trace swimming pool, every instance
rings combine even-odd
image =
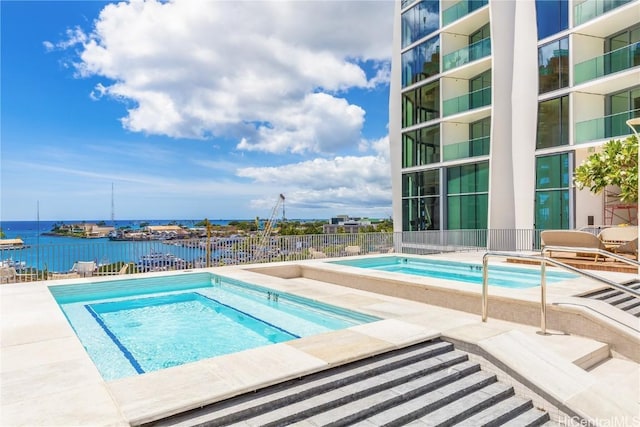
[[[330,263],[369,269],[444,279],[480,284],[482,283],[482,265],[451,261],[394,256],[334,261]],[[491,265],[489,269],[489,275],[488,280],[490,285],[512,288],[528,288],[540,285],[540,270],[523,268]],[[557,271],[546,270],[546,282],[550,283],[577,278],[575,274]]]
[[[379,320],[378,318],[240,281],[207,273],[191,273],[179,275],[89,283],[80,285],[61,285],[48,288],[105,380],[111,380],[153,371],[213,357]]]

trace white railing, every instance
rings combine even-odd
[[[498,250],[521,251],[539,250],[539,230],[449,230],[445,231],[422,231],[391,233],[353,233],[279,236],[272,236],[262,246],[259,236],[238,236],[191,239],[130,241],[112,241],[105,239],[79,239],[78,243],[35,245],[22,249],[0,249],[0,283],[7,283],[64,278],[92,275],[100,276],[230,265],[337,257],[395,252],[410,254],[423,254],[449,252]],[[93,261],[97,267],[92,271],[74,271],[80,261]]]

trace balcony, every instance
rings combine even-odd
[[[456,68],[479,59],[489,56],[491,53],[491,42],[490,38],[486,38],[466,47],[450,53],[443,56],[443,71],[447,71],[451,69]]]
[[[575,132],[575,141],[577,144],[624,136],[631,133],[631,129],[627,126],[626,121],[632,118],[640,117],[640,109],[636,109],[628,111],[576,123]]]
[[[443,27],[482,7],[488,3],[488,0],[464,0],[457,3],[443,11],[442,15],[443,23]]]
[[[401,3],[401,8],[404,9],[406,8],[415,2],[417,0],[402,0]]]
[[[579,63],[574,66],[574,84],[578,84],[604,76],[629,69],[640,65],[640,45],[634,44],[612,51],[600,56]]]
[[[487,87],[482,89],[468,93],[464,95],[445,100],[443,103],[443,117],[486,106],[491,104],[491,87]]]
[[[582,3],[578,4],[574,7],[574,26],[580,25],[604,14],[633,0],[587,0]]]
[[[444,145],[443,150],[443,160],[446,161],[481,156],[488,155],[490,147],[490,137],[481,137],[466,141],[448,145]]]

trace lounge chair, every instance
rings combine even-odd
[[[605,244],[595,235],[589,232],[574,230],[545,230],[541,232],[541,245],[543,249],[548,246],[564,247],[577,249],[575,252],[576,256],[582,255],[579,249],[582,248],[606,250]],[[596,262],[598,261],[600,254],[587,254],[590,256],[594,256]],[[549,251],[549,256],[552,256],[552,251]]]
[[[312,259],[318,259],[327,258],[326,254],[320,251],[316,251],[314,248],[310,247],[309,250],[309,254],[310,254]]]
[[[360,246],[346,246],[344,250],[345,254],[345,255],[350,256],[355,255],[359,255],[361,251],[361,250]]]
[[[47,275],[48,280],[71,279],[76,278],[80,278],[81,276],[76,272],[56,273],[51,272],[53,273],[48,273],[48,277]]]
[[[17,280],[17,273],[14,267],[8,267],[2,266],[4,267],[0,267],[0,284],[7,283],[15,283]]]
[[[99,271],[95,274],[101,276],[108,275],[121,275],[126,274],[129,267],[129,263],[127,263],[123,265],[119,271]]]
[[[620,245],[614,247],[609,250],[617,254],[632,255],[637,258],[638,252],[638,236],[636,238]]]
[[[97,264],[93,261],[78,261],[75,265],[75,270],[79,275],[83,277],[92,276],[97,270]]]
[[[605,245],[608,249],[614,251],[615,248],[621,245],[625,244],[638,238],[638,230],[637,226],[616,226],[603,229],[598,235],[598,237]]]

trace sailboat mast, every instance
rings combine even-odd
[[[114,198],[114,185],[112,182],[111,197],[111,218],[112,226],[115,226],[115,217]]]

